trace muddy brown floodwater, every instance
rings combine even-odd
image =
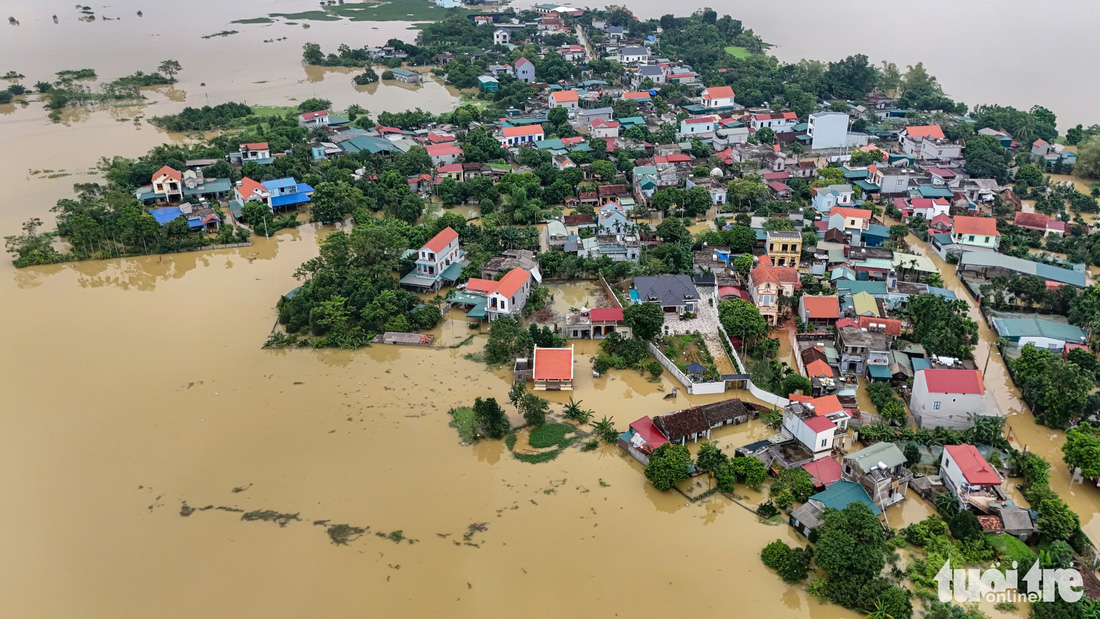
[[[590,453],[568,450],[552,462],[532,466],[514,459],[501,442],[459,445],[446,411],[482,395],[505,401],[510,377],[464,358],[484,345],[482,335],[454,349],[470,335],[460,314],[452,313],[436,331],[438,349],[375,347],[358,351],[266,350],[259,348],[276,318],[275,300],[297,284],[291,274],[330,230],[307,225],[239,249],[17,269],[0,259],[0,403],[0,462],[7,509],[0,513],[0,528],[9,532],[0,565],[0,593],[9,616],[497,616],[523,609],[527,614],[601,616],[710,610],[736,616],[855,617],[785,584],[759,562],[759,550],[774,538],[800,543],[789,527],[761,525],[749,511],[724,499],[697,504],[651,489],[637,464],[609,446]],[[47,209],[76,183],[97,179],[90,171],[100,156],[138,156],[156,144],[183,139],[131,120],[139,114],[162,114],[186,105],[238,100],[275,106],[313,95],[331,98],[338,107],[383,100],[391,110],[416,105],[438,112],[455,104],[453,93],[431,83],[414,92],[384,85],[358,93],[341,71],[305,70],[298,64],[303,41],[380,43],[407,25],[313,22],[310,30],[284,24],[238,28],[242,34],[201,41],[233,19],[313,7],[294,1],[195,2],[186,12],[130,0],[95,9],[121,21],[78,23],[70,2],[13,0],[4,5],[22,24],[5,28],[0,47],[5,64],[35,80],[61,69],[91,66],[108,80],[173,56],[185,66],[180,82],[139,107],[66,113],[65,124],[49,124],[40,105],[0,108],[1,235],[14,233],[29,216],[51,219]],[[574,397],[623,428],[629,421],[715,398],[663,399],[673,385],[667,376],[652,384],[632,370],[594,379],[587,367],[596,343],[579,342]],[[1034,427],[994,359],[990,373],[1000,401],[1023,412],[1010,422],[1015,438],[1056,463],[1051,480],[1095,535],[1096,489],[1070,485],[1057,453],[1062,435]],[[299,514],[283,528],[272,522],[242,522],[238,513],[212,509],[180,517],[182,501],[196,508],[212,506]],[[715,439],[727,449],[771,433],[757,423],[717,431]],[[318,520],[371,528],[346,546],[332,545]],[[889,514],[894,525],[923,518],[928,508],[914,499]],[[759,493],[739,489],[750,506],[764,499]],[[563,292],[560,302],[578,303],[580,291]],[[415,544],[378,537],[396,531]],[[551,394],[555,412],[569,395]]]

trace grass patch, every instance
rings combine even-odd
[[[275,13],[269,14],[269,17],[276,18],[283,18],[289,20],[331,21],[337,21],[342,18],[332,15],[323,10],[312,10],[298,13]]]
[[[238,24],[270,24],[275,21],[269,17],[257,17],[255,18],[251,18],[235,20],[230,23]]]
[[[573,437],[567,436],[575,431],[572,425],[557,423],[549,423],[532,429],[529,435],[529,444],[535,448],[543,448],[554,447],[563,448],[568,446],[573,441]]]
[[[726,53],[736,58],[741,59],[747,58],[751,56],[751,52],[747,48],[739,46],[728,46],[724,48]]]
[[[385,2],[350,2],[342,4],[326,6],[320,9],[293,13],[272,13],[267,16],[242,20],[236,20],[231,23],[250,24],[262,24],[271,23],[278,17],[290,22],[294,20],[307,21],[337,21],[341,20],[378,22],[383,21],[400,21],[421,22],[438,21],[452,12],[467,14],[473,12],[462,8],[445,9],[439,7],[429,0],[397,0]]]
[[[459,435],[463,442],[472,443],[478,441],[477,432],[477,426],[475,414],[472,407],[462,407],[449,410],[452,420],[449,425],[458,430]]]
[[[451,349],[456,349],[467,344],[471,342],[477,334],[476,333],[468,335],[468,337],[461,341],[457,343],[450,346]]]
[[[513,452],[514,456],[521,461],[534,464],[546,462],[553,460],[561,453],[562,449],[557,449],[551,451],[534,454],[518,454]]]
[[[288,106],[264,106],[250,106],[252,111],[253,116],[269,117],[276,116],[283,116],[286,112],[294,110],[295,108]]]
[[[506,436],[505,441],[506,446],[509,450],[513,449],[517,441],[517,436],[514,432]]]

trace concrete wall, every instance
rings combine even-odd
[[[649,351],[667,371],[675,377],[687,390],[689,394],[694,395],[723,393],[726,389],[726,384],[724,381],[712,382],[693,382],[670,360],[666,357],[654,343],[650,342],[647,345]]]
[[[782,408],[789,404],[790,400],[759,388],[750,380],[745,380],[746,388],[753,396],[776,407]],[[743,373],[747,373],[746,367],[742,362],[735,348],[731,348],[735,362],[735,365],[741,367]]]

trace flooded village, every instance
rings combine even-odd
[[[769,61],[764,25],[709,11],[661,18],[664,8],[588,9],[555,5],[412,3],[406,15],[383,4],[244,1],[219,18],[126,2],[107,7],[14,4],[8,42],[41,55],[3,55],[1,172],[8,190],[0,220],[14,264],[0,264],[4,381],[8,550],[3,582],[9,612],[16,616],[242,614],[354,616],[577,614],[593,616],[692,609],[785,617],[1084,617],[1094,609],[1100,501],[1096,416],[1096,188],[1097,128],[1076,108],[1069,124],[1046,108],[964,107],[921,68],[879,67],[858,56],[814,66]],[[939,604],[934,576],[946,557],[957,567],[985,568],[995,561],[1080,570],[1086,595],[1080,602]]]

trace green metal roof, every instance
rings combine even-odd
[[[875,364],[868,364],[867,367],[869,378],[884,380],[890,379],[892,375],[887,365]]]
[[[994,328],[1000,336],[1010,338],[1033,337],[1042,337],[1061,340],[1068,342],[1084,342],[1087,338],[1086,332],[1074,325],[1034,317],[1018,318],[998,318],[992,320]]]
[[[860,292],[866,292],[872,296],[880,296],[885,297],[887,294],[887,286],[885,281],[842,281],[837,284],[838,291],[847,291],[846,294],[850,295],[854,295]]]
[[[917,190],[922,198],[949,198],[953,197],[953,192],[948,188],[935,187],[931,185],[920,185]]]
[[[887,468],[892,468],[896,466],[905,464],[906,458],[896,444],[888,442],[879,442],[859,451],[851,453],[845,456],[845,460],[852,460],[856,462],[861,470],[866,472],[876,467],[881,463]],[[884,366],[871,366],[875,367],[886,367]]]
[[[811,497],[812,500],[820,501],[826,508],[841,510],[854,502],[863,502],[876,516],[881,514],[881,510],[874,505],[865,491],[859,484],[841,479],[829,486],[826,490]]]
[[[452,282],[457,281],[461,276],[463,265],[457,262],[451,264],[440,273],[440,278]]]
[[[467,313],[465,317],[475,319],[484,319],[487,315],[487,298],[479,298],[479,302],[470,310]]]

